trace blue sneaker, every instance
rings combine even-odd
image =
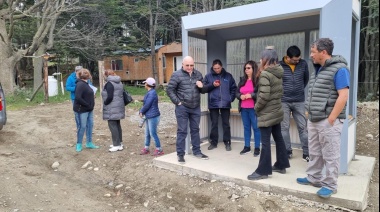
[[[307,185],[311,185],[315,187],[322,187],[321,183],[317,182],[319,183],[313,183],[309,181],[308,180],[306,177],[304,178],[297,178],[296,180],[298,184]]]
[[[317,192],[317,194],[318,196],[324,198],[329,198],[332,194],[336,194],[338,192],[335,190],[331,190],[327,188],[323,187]]]
[[[91,149],[97,149],[100,147],[95,145],[91,142],[87,142],[86,144],[86,148]]]
[[[81,152],[82,150],[82,144],[76,144],[76,152]]]

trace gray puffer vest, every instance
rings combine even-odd
[[[120,78],[119,76],[108,76],[107,79],[107,83],[111,83],[114,87],[113,98],[110,104],[106,105],[103,105],[103,120],[117,120],[124,119],[125,117],[125,107],[123,97],[123,92],[124,88]],[[107,90],[103,89],[101,93],[103,100],[107,99]]]
[[[315,65],[315,69],[312,74],[309,84],[308,96],[305,105],[306,109],[308,112],[308,119],[312,122],[316,122],[328,118],[334,107],[338,97],[338,93],[335,87],[334,78],[337,71],[342,68],[346,68],[348,71],[347,62],[341,55],[336,55],[327,60],[326,61],[324,66]],[[341,112],[338,117],[340,119],[346,119],[346,105]],[[316,76],[316,72],[320,67],[320,70]]]

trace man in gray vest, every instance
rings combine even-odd
[[[341,132],[343,126],[343,122],[346,118],[346,104],[348,99],[350,82],[350,74],[348,69],[346,60],[340,55],[332,55],[334,45],[332,40],[328,38],[320,38],[312,43],[311,47],[310,56],[315,65],[315,69],[311,76],[309,87],[308,95],[305,106],[308,113],[309,154],[310,158],[306,172],[308,177],[302,178],[297,178],[297,183],[305,185],[311,185],[322,188],[318,190],[317,195],[323,198],[328,198],[337,192],[337,184],[340,155]],[[322,171],[325,167],[325,176]]]
[[[289,130],[290,124],[290,116],[291,114],[297,126],[299,137],[302,145],[303,153],[303,160],[309,163],[308,138],[305,113],[305,88],[308,83],[309,79],[309,74],[308,65],[306,61],[301,58],[301,52],[299,48],[295,45],[288,48],[286,54],[280,62],[280,64],[284,70],[283,78],[283,95],[281,100],[282,102],[282,108],[284,112],[284,118],[281,124],[281,132],[283,136],[289,160],[292,156],[292,152],[290,136]]]

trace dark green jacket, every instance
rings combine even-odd
[[[281,100],[283,93],[283,84],[282,80],[283,72],[283,68],[279,64],[272,67],[267,68],[260,74],[259,83],[259,87],[257,95],[257,99],[255,103],[255,109],[258,119],[258,127],[268,127],[273,126],[280,123],[283,119],[283,112],[282,107]]]

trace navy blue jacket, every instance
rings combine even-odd
[[[294,71],[293,73],[289,65],[287,65],[283,57],[283,59],[280,63],[284,70],[283,78],[283,91],[282,102],[304,102],[305,100],[305,87],[307,86],[309,79],[309,74],[308,65],[306,61],[302,59],[299,62],[296,66]]]
[[[158,106],[158,96],[155,89],[151,89],[145,94],[143,102],[144,100],[143,106],[140,110],[140,114],[141,112],[147,119],[152,118],[159,116],[160,116],[160,112]]]
[[[208,108],[210,109],[223,108],[231,108],[231,102],[233,102],[235,98],[235,94],[237,87],[234,79],[232,75],[229,73],[223,68],[220,74],[216,74],[214,70],[211,68],[210,72],[206,75],[203,81],[204,87],[206,87],[206,89],[208,93]],[[213,82],[216,80],[220,80],[220,86],[218,87],[214,87]]]
[[[84,81],[79,79],[76,84],[75,93],[75,98],[73,108],[74,111],[80,113],[89,112],[93,111],[95,103],[94,94],[94,92],[87,82]]]

